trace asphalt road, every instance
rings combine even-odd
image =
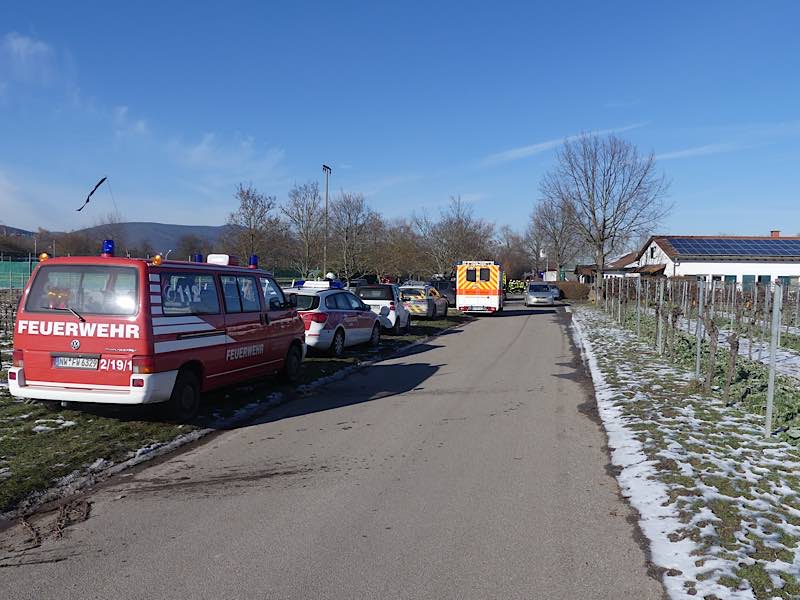
[[[63,538],[5,562],[0,572],[0,598],[197,598],[386,599],[393,598],[636,599],[663,598],[662,585],[648,573],[645,551],[639,545],[633,517],[609,472],[604,434],[592,416],[592,400],[569,341],[564,313],[510,306],[503,315],[479,319],[405,355],[370,367],[314,395],[279,407],[256,424],[230,432],[154,466],[116,478],[93,494],[91,518],[67,529]]]

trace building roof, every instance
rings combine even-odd
[[[662,263],[660,264],[655,264],[645,265],[634,269],[634,273],[635,272],[645,275],[658,275],[662,274],[666,267],[666,264]]]
[[[608,264],[606,266],[604,270],[619,270],[623,269],[627,267],[638,260],[639,253],[637,251],[633,251],[622,256]]]
[[[674,261],[709,261],[762,262],[766,261],[779,262],[800,262],[800,237],[729,236],[686,236],[663,235],[651,237],[635,257],[640,259],[652,242],[656,242],[669,258]]]
[[[597,271],[597,265],[593,264],[587,265],[577,264],[574,271],[576,275],[590,276],[594,276]]]

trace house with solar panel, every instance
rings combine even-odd
[[[779,230],[772,230],[770,237],[722,236],[677,236],[667,235],[651,237],[639,252],[635,272],[641,275],[676,277],[688,277],[713,281],[736,282],[746,288],[756,283],[764,284],[779,281],[788,285],[797,285],[800,278],[800,237],[782,237]]]

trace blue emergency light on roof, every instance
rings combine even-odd
[[[101,257],[114,257],[115,248],[114,241],[110,239],[103,240],[102,246]]]
[[[257,269],[258,267],[258,257],[255,253],[249,257],[249,263],[248,267],[251,269]]]
[[[192,254],[191,261],[192,262],[198,263],[202,263],[204,262],[204,258],[203,254],[199,253],[194,253],[196,254]]]

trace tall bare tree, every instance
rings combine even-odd
[[[613,135],[605,137],[587,133],[565,142],[558,152],[556,166],[545,175],[540,185],[540,191],[544,199],[565,207],[569,212],[577,230],[591,251],[597,265],[596,294],[602,284],[602,269],[608,256],[623,247],[628,239],[654,227],[672,208],[665,201],[669,185],[664,175],[657,174],[654,154],[642,155],[634,145]]]
[[[324,215],[320,194],[318,182],[309,182],[301,185],[296,185],[289,191],[288,200],[280,209],[282,213],[288,221],[294,242],[297,247],[290,260],[293,267],[300,271],[303,276],[307,276],[311,270],[320,264],[320,248]]]
[[[342,191],[333,201],[330,222],[333,243],[336,250],[336,258],[333,263],[337,269],[341,278],[348,280],[359,275],[363,274],[369,270],[367,253],[371,251],[369,241],[369,229],[375,224],[374,213],[360,193],[351,193]]]
[[[542,247],[547,257],[547,263],[560,271],[566,264],[574,260],[581,250],[583,240],[577,228],[569,206],[562,200],[557,200],[553,198],[543,198],[536,205],[531,216],[532,225],[538,233]]]
[[[229,247],[243,260],[254,254],[259,256],[263,265],[268,266],[274,266],[281,257],[281,242],[285,237],[280,219],[274,213],[276,202],[275,196],[268,196],[260,193],[251,185],[238,184],[234,197],[239,201],[238,209],[230,214],[227,221],[229,231],[224,243]]]

